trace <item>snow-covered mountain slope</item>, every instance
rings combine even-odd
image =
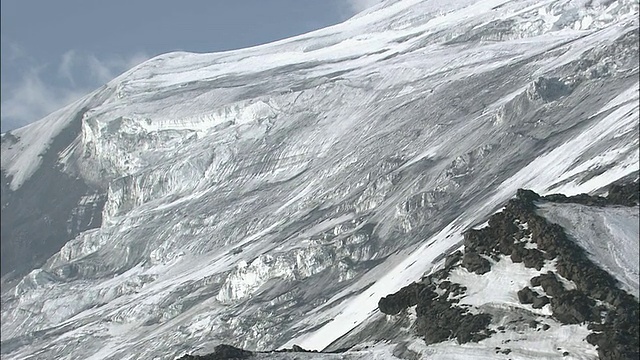
[[[381,313],[371,317],[369,324],[361,324],[338,342],[331,345],[332,351],[310,354],[295,346],[287,351],[305,357],[320,359],[332,358],[336,352],[345,358],[361,356],[410,359],[482,359],[486,358],[543,359],[631,359],[637,358],[640,341],[638,299],[618,287],[612,273],[602,270],[602,260],[610,258],[611,252],[604,247],[586,249],[580,244],[590,243],[593,234],[567,235],[564,229],[543,216],[550,207],[563,208],[562,215],[574,214],[572,207],[553,203],[583,204],[579,212],[603,214],[611,220],[637,216],[640,190],[637,182],[611,188],[607,197],[582,195],[568,198],[558,194],[542,197],[528,190],[518,190],[516,198],[510,200],[502,210],[490,217],[486,226],[464,232],[464,248],[448,255],[430,274],[390,295],[384,297],[377,303]],[[252,354],[222,344],[210,355],[212,359],[243,358],[250,356],[261,358],[290,358],[278,352]],[[626,239],[620,239],[620,232],[599,232],[600,242],[628,247],[628,242],[640,236],[637,227],[623,220]],[[563,217],[564,226],[571,231],[590,227],[592,219],[581,216]],[[638,246],[625,256],[631,262],[638,262]],[[196,360],[188,355],[179,360]]]
[[[638,297],[640,292],[638,283],[640,275],[638,260],[638,252],[640,248],[639,237],[639,213],[638,208],[627,208],[623,207],[613,208],[594,208],[582,205],[564,204],[551,204],[542,205],[541,211],[543,215],[551,221],[562,225],[577,242],[582,247],[591,255],[595,263],[615,276],[625,290]],[[577,226],[573,224],[584,224],[584,226]]]
[[[520,188],[571,194],[590,192],[638,172],[638,1],[456,1],[454,5],[436,1],[391,0],[336,26],[259,47],[216,54],[172,53],[155,58],[130,70],[83,99],[33,125],[2,135],[3,255],[12,254],[14,268],[3,268],[3,274],[25,273],[2,286],[2,358],[171,359],[188,352],[207,353],[220,341],[252,349],[270,349],[294,344],[321,350],[378,315],[377,300],[418,279],[463,244],[462,231],[484,221]],[[25,240],[50,246],[24,246]],[[33,222],[24,214],[38,214]]]

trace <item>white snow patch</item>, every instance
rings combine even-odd
[[[530,280],[533,277],[556,269],[551,262],[547,262],[543,268],[539,271],[535,269],[525,267],[523,263],[515,263],[511,261],[510,257],[505,256],[501,256],[500,260],[496,262],[488,260],[492,262],[491,272],[481,275],[469,272],[462,267],[458,267],[452,270],[448,279],[453,282],[468,287],[464,296],[460,298],[460,304],[468,304],[477,307],[487,304],[506,305],[511,307],[524,308],[534,313],[542,315],[551,315],[551,311],[549,305],[545,305],[542,309],[534,309],[529,305],[524,305],[519,302],[517,292],[526,286],[531,287]]]

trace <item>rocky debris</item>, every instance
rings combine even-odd
[[[235,347],[230,345],[223,344],[215,346],[213,353],[205,355],[184,355],[177,360],[225,360],[246,359],[255,356],[253,352]]]
[[[571,88],[557,77],[550,78],[540,77],[534,81],[527,90],[528,99],[535,100],[540,99],[545,102],[550,102],[567,95],[571,93]]]
[[[525,304],[532,304],[533,309],[539,309],[543,307],[550,302],[548,296],[542,296],[535,291],[529,288],[530,287],[526,287],[517,292],[518,300],[519,298],[520,303]]]
[[[436,343],[456,338],[459,343],[476,342],[490,336],[495,331],[487,329],[492,319],[490,314],[470,314],[467,309],[457,305],[460,300],[456,298],[466,291],[465,287],[450,281],[440,281],[448,276],[449,272],[456,262],[460,263],[461,253],[457,252],[448,257],[457,261],[449,260],[450,266],[447,270],[443,269],[428,276],[422,282],[411,284],[394,293],[380,299],[379,304],[380,311],[389,315],[396,315],[408,307],[416,306],[417,318],[415,324],[415,328],[418,335],[422,336],[427,344]]]
[[[379,302],[380,311],[389,315],[394,315],[415,304],[417,316],[415,329],[430,344],[456,338],[459,343],[478,341],[491,335],[494,331],[487,328],[491,321],[491,314],[472,314],[465,308],[456,305],[466,288],[446,280],[452,269],[459,266],[479,275],[485,274],[491,270],[489,258],[499,261],[502,255],[508,255],[514,263],[523,263],[525,267],[541,270],[547,260],[555,260],[557,273],[549,272],[531,278],[531,287],[541,289],[544,294],[526,286],[517,293],[520,302],[539,309],[549,304],[554,318],[564,324],[588,323],[593,333],[587,338],[590,343],[597,346],[601,359],[615,359],[638,358],[639,333],[638,328],[638,301],[633,296],[618,288],[616,280],[608,273],[589,260],[584,250],[568,238],[561,226],[551,223],[536,213],[536,201],[570,202],[596,206],[621,205],[632,206],[638,203],[638,181],[630,184],[611,186],[607,197],[582,194],[569,197],[559,194],[542,197],[530,190],[519,189],[514,199],[509,200],[503,211],[490,216],[487,227],[479,229],[472,229],[464,233],[464,252],[458,250],[447,257],[443,268],[422,279],[422,282],[409,285],[392,294],[382,298]],[[567,290],[558,276],[574,282],[577,289]],[[544,323],[539,330],[547,330],[551,327]],[[596,299],[602,302],[597,306]]]
[[[595,301],[587,296],[579,290],[569,290],[551,298],[551,306],[553,313],[553,317],[564,324],[574,324],[583,323],[587,321],[599,321],[600,314],[595,307]]]
[[[522,244],[514,244],[511,249],[511,254],[510,259],[515,263],[524,263],[525,267],[530,268],[534,268],[539,271],[544,265],[545,258],[543,253],[536,249],[529,249],[525,248]]]
[[[550,301],[548,297],[546,296],[540,296],[536,298],[535,298],[532,303],[532,307],[535,309],[539,309],[550,303]]]
[[[559,281],[553,272],[550,271],[545,274],[533,277],[530,281],[531,285],[535,287],[541,286],[547,295],[552,296],[558,296],[565,292],[565,289],[561,282]]]
[[[611,205],[619,205],[630,206],[637,205],[640,201],[640,181],[636,181],[625,185],[613,184],[609,188],[607,199]]]
[[[389,295],[380,299],[378,303],[378,306],[381,312],[390,315],[395,315],[408,308],[418,304],[418,300],[421,295],[421,291],[426,287],[420,283],[413,283],[404,287],[397,292]]]
[[[445,264],[444,266],[445,270],[450,271],[453,267],[455,265],[463,258],[463,254],[462,251],[458,250],[451,254],[446,257]]]
[[[612,184],[609,188],[607,197],[597,196],[593,196],[586,194],[580,194],[568,197],[562,194],[552,194],[542,197],[541,199],[546,201],[560,203],[573,203],[591,206],[608,206],[612,205],[633,206],[637,205],[640,201],[640,181],[637,180],[633,182],[625,184]]]
[[[229,345],[223,344],[214,347],[214,352],[206,355],[184,355],[176,360],[229,360],[246,359],[254,357],[254,355],[259,354],[284,353],[322,353],[333,354],[346,352],[349,348],[342,348],[331,351],[327,351],[307,350],[298,345],[294,345],[290,348],[288,348],[270,351],[256,351],[254,352]]]
[[[517,292],[518,299],[520,303],[525,304],[532,304],[535,298],[539,297],[539,294],[532,290],[528,287],[526,287]]]
[[[430,344],[441,342],[454,338],[461,344],[469,342],[476,342],[488,337],[494,332],[486,327],[491,323],[491,316],[487,314],[471,314],[465,309],[454,305],[453,301],[445,299],[445,296],[439,296],[429,299],[431,296],[424,296],[416,308],[417,317],[416,322],[416,329],[417,333],[424,337],[425,343]]]
[[[587,340],[598,348],[600,359],[630,359],[639,357],[638,350],[640,344],[638,302],[633,296],[618,288],[616,280],[607,272],[590,261],[582,248],[568,239],[561,226],[551,223],[535,213],[535,201],[539,200],[599,206],[619,205],[634,206],[638,203],[638,181],[629,184],[611,186],[607,197],[592,196],[583,194],[570,197],[556,194],[541,197],[529,190],[519,190],[516,199],[511,199],[505,208],[503,217],[515,219],[521,222],[526,222],[532,239],[543,254],[545,259],[556,259],[557,274],[576,283],[576,290],[566,290],[553,272],[531,278],[531,285],[535,287],[540,286],[550,298],[549,302],[552,310],[552,316],[562,323],[569,324],[589,322],[589,328],[595,332],[588,336]],[[521,294],[524,300],[533,304],[532,294],[526,291]],[[596,305],[596,300],[602,301],[604,305]],[[603,314],[607,315],[602,319]]]
[[[540,296],[536,298],[535,298],[532,303],[532,307],[535,309],[539,309],[543,308],[546,305],[550,303],[550,301],[548,297],[546,296]]]
[[[341,353],[345,352],[349,350],[349,348],[340,348],[330,351],[323,350],[323,351],[314,350],[310,350],[300,347],[302,346],[296,345],[295,344],[290,348],[280,349],[272,351],[267,351],[267,353],[281,353],[279,352],[295,353]],[[255,352],[258,353],[266,353],[264,352]]]
[[[309,350],[305,349],[298,345],[295,345],[295,344],[290,348],[278,350],[275,352],[318,352],[314,350]]]
[[[473,272],[479,275],[485,274],[491,270],[491,265],[488,260],[481,256],[477,253],[473,252],[466,252],[462,260],[462,266],[468,270],[469,272]]]
[[[604,206],[608,205],[608,201],[606,198],[599,196],[591,196],[587,194],[580,194],[568,197],[562,194],[551,194],[544,197],[543,196],[543,200],[551,202],[560,203],[575,203],[590,206]]]

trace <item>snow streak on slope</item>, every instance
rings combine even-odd
[[[408,0],[389,3],[336,26],[264,46],[217,54],[172,53],[155,58],[114,79],[87,104],[78,139],[59,156],[63,168],[74,167],[83,179],[108,189],[102,227],[79,234],[44,265],[2,295],[2,358],[171,358],[186,352],[205,352],[221,341],[253,349],[268,349],[296,342],[310,348],[323,348],[375,314],[377,299],[417,279],[460,245],[460,232],[488,216],[519,187],[529,186],[542,193],[565,188],[576,193],[595,190],[611,181],[638,171],[638,107],[637,3],[618,0],[609,4],[556,1],[463,1],[453,5],[440,2]],[[35,130],[72,120],[61,112],[16,133],[18,146],[35,151],[17,151],[5,161],[4,135],[2,170],[13,177],[10,188],[17,190],[34,171],[28,164],[51,141]]]
[[[582,247],[586,250],[592,260],[601,267],[611,273],[619,281],[622,288],[637,297],[639,296],[639,279],[640,275],[639,266],[640,236],[639,226],[640,222],[638,208],[614,207],[599,208],[575,204],[558,204],[549,203],[541,204],[539,213],[551,221],[559,224],[568,230],[568,234]],[[574,226],[574,224],[588,224],[588,226]]]
[[[106,89],[102,88],[71,104],[51,114],[39,121],[9,132],[2,134],[2,171],[12,177],[10,186],[13,191],[19,188],[35,171],[41,165],[41,158],[53,140],[70,122],[83,108],[93,106],[105,100],[111,93]],[[7,140],[10,136],[15,140]]]

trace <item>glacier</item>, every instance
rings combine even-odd
[[[2,135],[2,193],[20,200],[38,187],[39,200],[78,191],[67,210],[77,216],[63,225],[57,248],[46,249],[40,263],[17,257],[23,271],[2,277],[2,357],[9,359],[172,359],[187,352],[207,353],[220,342],[261,350],[297,345],[321,351],[379,317],[377,300],[427,274],[444,261],[444,256],[462,247],[462,231],[481,224],[521,187],[543,194],[561,192],[569,195],[598,191],[616,180],[639,177],[638,1],[604,1],[458,1],[453,4],[416,0],[387,1],[338,25],[257,47],[212,54],[169,53],[140,64],[89,95],[31,125]],[[455,354],[458,350],[450,343],[422,348],[423,354]],[[559,337],[585,333],[585,328],[556,328]],[[618,272],[636,274],[626,261],[613,260]],[[75,184],[63,189],[49,188],[55,170],[57,182]],[[3,252],[14,244],[3,232]],[[386,347],[374,343],[373,348],[388,356]],[[3,199],[3,231],[6,211]]]

